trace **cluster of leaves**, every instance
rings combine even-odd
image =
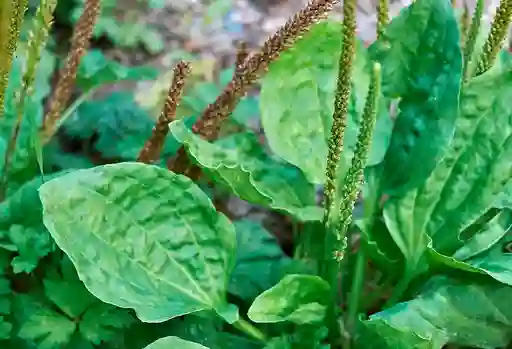
[[[482,71],[482,57],[490,60],[488,49],[473,52],[464,61],[460,25],[451,4],[444,0],[417,0],[384,27],[377,40],[367,48],[360,43],[342,50],[342,38],[352,34],[337,20],[322,20],[271,64],[262,82],[261,99],[243,98],[231,117],[238,128],[211,142],[199,137],[195,128],[201,112],[221,91],[217,84],[203,85],[184,96],[181,107],[189,110],[168,125],[170,133],[157,160],[148,165],[137,161],[147,139],[152,137],[155,120],[136,104],[132,96],[118,92],[96,102],[86,100],[99,86],[125,79],[154,79],[154,72],[143,67],[124,67],[92,49],[80,62],[75,85],[81,93],[61,116],[61,136],[42,146],[37,142],[51,78],[59,60],[48,47],[36,67],[35,93],[26,96],[22,125],[11,163],[0,162],[0,169],[7,168],[5,197],[0,203],[0,346],[8,348],[100,348],[104,349],[217,348],[271,349],[384,348],[443,348],[446,344],[463,347],[500,348],[511,343],[512,253],[512,181],[512,109],[508,100],[512,93],[512,55],[503,49],[490,70]],[[330,228],[325,225],[325,208],[317,206],[316,185],[324,183],[333,124],[339,114],[337,82],[341,56],[353,49],[355,53],[344,134],[344,149],[335,181],[334,212],[350,203],[344,191],[358,162],[365,166],[364,213],[349,226],[361,238],[358,249],[352,232],[340,266],[331,256],[340,246],[324,244],[332,240]],[[168,169],[168,160],[181,149],[209,181],[247,201],[292,217],[297,227],[296,252],[293,258],[284,254],[276,239],[257,222],[246,220],[231,221],[214,207],[205,184]],[[18,96],[29,55],[17,54],[14,59],[5,96],[5,114],[0,120],[0,151],[5,154],[17,116]],[[257,102],[271,155],[245,123]],[[368,105],[376,119],[367,161],[361,157],[361,135],[368,119]],[[316,264],[327,260],[342,278],[329,279]],[[60,140],[81,143],[80,156],[62,151]],[[228,70],[220,78],[222,86],[235,76],[241,72]],[[504,0],[502,6],[510,22],[510,4]],[[391,104],[397,104],[397,115],[391,114]],[[17,47],[21,54],[27,49],[21,42]],[[343,214],[333,218],[345,225]]]

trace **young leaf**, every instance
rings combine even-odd
[[[418,267],[431,238],[433,250],[450,257],[463,243],[461,233],[475,222],[493,206],[499,193],[503,191],[512,173],[512,166],[509,155],[512,151],[512,108],[508,100],[512,92],[512,71],[499,75],[486,74],[471,80],[465,88],[461,98],[461,108],[453,141],[443,157],[425,183],[418,188],[410,191],[402,197],[388,201],[384,210],[384,218],[393,238],[405,257],[408,271],[412,272],[419,271]]]
[[[337,21],[324,21],[315,25],[303,38],[281,55],[279,59],[270,65],[269,71],[263,79],[260,105],[262,122],[270,147],[280,157],[301,169],[309,181],[319,184],[324,183],[327,154],[327,143],[330,136],[337,76],[342,39],[342,24]],[[344,142],[344,161],[349,164],[356,142],[359,120],[368,88],[369,76],[366,67],[368,57],[363,46],[358,44],[354,72],[354,80],[355,87],[351,102],[349,119]],[[392,126],[386,108],[380,108],[376,131],[372,143],[368,164],[372,166],[380,162],[389,143],[389,137]]]
[[[229,292],[238,296],[245,300],[252,301],[258,295],[278,283],[282,276],[283,272],[283,267],[292,261],[285,255],[274,237],[260,225],[255,222],[247,220],[242,220],[234,223],[237,236],[237,245],[236,262],[229,287]]]
[[[221,140],[213,144],[206,141],[195,135],[187,129],[182,121],[176,121],[170,124],[171,131],[175,138],[185,146],[188,153],[216,182],[224,185],[241,198],[246,201],[289,213],[302,221],[322,219],[322,209],[316,206],[315,199],[315,191],[313,185],[309,183],[301,172],[295,167],[280,163],[272,159],[265,153],[254,134],[250,133],[240,133]]]
[[[166,337],[159,339],[143,349],[167,349],[171,348],[188,349],[209,349],[202,345],[192,342],[181,339],[178,337]]]
[[[90,292],[103,301],[124,308],[133,308],[143,322],[160,322],[182,315],[204,310],[214,310],[223,314],[226,307],[226,289],[234,262],[236,239],[233,227],[224,216],[216,212],[209,198],[188,178],[155,166],[136,163],[123,163],[76,171],[46,183],[39,190],[44,209],[43,220],[59,247],[68,255],[75,266],[79,276]]]
[[[255,300],[248,311],[248,317],[253,321],[259,323],[274,323],[286,321],[292,322],[298,324],[305,324],[318,323],[323,321],[330,298],[330,289],[329,284],[317,276],[295,274],[297,275],[287,275],[275,286],[259,295]]]
[[[454,280],[442,279],[436,281],[415,299],[407,302],[398,304],[391,308],[373,315],[367,320],[363,321],[358,331],[356,342],[358,348],[406,349],[415,348],[441,349],[447,344],[483,348],[499,348],[507,346],[511,338],[510,325],[512,318],[512,309],[509,305],[509,300],[512,295],[512,288],[495,283],[484,284],[459,282]]]
[[[371,58],[382,64],[382,93],[389,98],[401,98],[398,106],[399,112],[395,123],[390,145],[384,161],[385,175],[384,190],[404,190],[414,187],[426,179],[442,156],[453,135],[457,114],[462,68],[462,57],[458,26],[451,3],[443,0],[419,0],[400,12],[385,29],[380,37],[369,49]]]

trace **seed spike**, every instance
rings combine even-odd
[[[59,78],[52,96],[49,103],[49,110],[45,116],[42,131],[42,143],[46,144],[51,138],[56,131],[56,125],[71,96],[73,86],[75,82],[79,64],[82,58],[86,53],[89,47],[95,23],[100,12],[100,0],[86,0],[84,10],[77,23],[71,41],[71,47],[64,66],[60,71]]]
[[[473,15],[469,29],[467,33],[467,37],[464,46],[464,50],[463,55],[464,59],[463,74],[464,80],[467,80],[468,69],[471,63],[474,50],[480,29],[484,8],[484,0],[477,0],[476,6]]]
[[[165,139],[169,132],[169,124],[176,119],[176,111],[182,96],[186,77],[190,75],[190,64],[184,61],[181,61],[175,66],[173,78],[164,107],[152,131],[152,134],[145,144],[138,156],[137,161],[145,163],[151,163],[155,161],[159,158]]]
[[[305,33],[310,29],[312,25],[325,18],[339,0],[312,0],[307,6],[291,18],[276,32],[267,39],[261,48],[245,60],[231,80],[214,102],[205,109],[199,119],[193,126],[192,131],[205,139],[212,141],[218,137],[220,126],[225,119],[229,117],[240,100],[256,82],[267,70],[270,64],[278,58],[280,54],[292,46]],[[181,146],[175,160],[167,165],[175,172],[181,173],[190,166],[186,153]]]
[[[478,61],[475,76],[481,75],[490,69],[494,63],[498,54],[504,43],[512,18],[512,0],[501,0],[500,4],[497,10],[491,26],[490,32],[485,43],[481,54]]]

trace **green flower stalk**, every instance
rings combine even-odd
[[[464,44],[464,50],[463,55],[464,59],[463,66],[463,73],[462,75],[465,81],[470,77],[467,76],[468,72],[468,68],[471,62],[481,25],[481,22],[484,10],[484,0],[477,0],[476,6],[467,35],[466,40]]]
[[[377,38],[380,38],[383,32],[386,25],[388,24],[389,20],[389,4],[388,0],[379,0],[377,10]]]
[[[100,0],[86,0],[84,10],[75,27],[71,41],[71,47],[64,66],[60,71],[59,78],[52,96],[49,103],[49,110],[45,116],[42,131],[42,143],[46,144],[51,138],[56,131],[56,126],[59,119],[70,98],[78,69],[81,60],[88,50],[93,31],[93,29],[100,12]]]
[[[182,96],[186,78],[190,73],[190,64],[184,61],[180,61],[174,69],[174,75],[163,110],[158,119],[152,131],[152,134],[145,144],[138,156],[137,161],[150,164],[159,158],[166,138],[169,132],[169,124],[176,119],[176,111]]]
[[[483,74],[491,68],[495,61],[497,56],[503,45],[508,32],[509,27],[512,20],[512,0],[501,0],[500,4],[497,10],[491,26],[490,32],[483,48],[483,51],[478,61],[475,75],[477,76]]]
[[[381,67],[379,63],[374,63],[368,92],[359,132],[355,151],[352,160],[351,165],[346,174],[343,187],[341,191],[341,199],[339,221],[337,232],[337,239],[341,244],[341,248],[335,252],[335,257],[342,258],[344,254],[346,246],[347,232],[352,220],[352,212],[360,191],[364,178],[364,170],[366,166],[370,147],[376,121],[378,109],[378,103],[380,95],[381,79]]]
[[[25,13],[28,7],[28,0],[2,0],[0,3],[0,119],[4,114],[5,93],[8,85],[8,81],[14,55],[17,48],[21,27]]]
[[[331,129],[331,134],[328,145],[328,153],[326,171],[326,180],[324,188],[324,225],[327,231],[331,223],[331,216],[333,208],[333,202],[335,195],[335,182],[341,155],[343,148],[343,140],[344,134],[347,124],[348,109],[350,98],[352,82],[352,72],[355,58],[356,30],[356,0],[345,0],[343,8],[343,49],[340,56],[337,89],[334,104],[333,122]]]
[[[5,188],[8,171],[11,160],[16,148],[17,138],[18,138],[25,110],[25,102],[33,95],[34,89],[34,83],[36,76],[36,72],[40,59],[42,50],[45,46],[47,42],[50,29],[53,23],[53,13],[56,7],[57,0],[41,0],[39,7],[33,20],[33,26],[29,33],[29,39],[27,47],[27,55],[26,68],[22,80],[22,84],[16,109],[17,119],[10,137],[5,155],[4,166],[0,182],[0,197],[3,197]]]

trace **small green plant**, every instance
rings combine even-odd
[[[32,59],[35,41],[28,41],[28,66],[5,45],[0,58],[13,64],[4,93],[5,115],[0,121],[0,167],[4,172],[5,196],[0,205],[0,344],[8,348],[237,349],[460,348],[504,348],[512,342],[510,301],[512,297],[512,104],[512,55],[502,47],[512,14],[511,1],[503,0],[489,29],[480,24],[481,7],[477,7],[471,25],[461,25],[450,2],[443,0],[417,0],[394,18],[388,19],[386,0],[379,1],[378,39],[367,48],[355,38],[355,0],[345,0],[343,22],[327,18],[337,0],[314,0],[269,38],[260,50],[249,54],[242,46],[223,90],[198,113],[182,119],[177,113],[178,103],[200,103],[185,91],[189,64],[181,61],[176,67],[163,111],[155,121],[136,105],[132,95],[113,94],[100,101],[87,100],[97,86],[127,78],[148,78],[151,72],[143,68],[127,68],[107,60],[97,50],[85,51],[97,11],[95,0],[88,0],[89,14],[76,29],[75,41],[59,77],[61,81],[50,99],[47,118],[43,121],[44,99],[50,94],[49,75],[55,69]],[[286,215],[295,223],[294,256],[286,255],[271,234],[253,220],[230,220],[213,205],[203,178],[249,202]],[[260,103],[261,119],[272,155],[263,147],[257,135],[243,127],[224,136],[220,129],[230,119],[250,88],[260,80],[262,85]],[[57,150],[58,134],[83,142],[89,161],[70,161],[69,154]],[[48,16],[36,16],[32,38],[42,38],[48,29]],[[316,200],[316,185],[325,187],[322,206]],[[362,196],[362,215],[354,214],[354,204]],[[48,14],[48,0],[41,0],[40,10]],[[0,11],[0,17],[19,18],[11,8],[8,16]],[[70,102],[72,86],[81,92]],[[19,127],[14,148],[8,145]]]

